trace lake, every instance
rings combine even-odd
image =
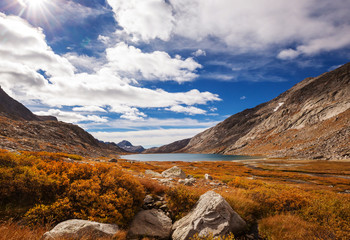
[[[260,157],[253,156],[255,157],[249,156],[231,155],[209,154],[198,154],[176,153],[172,153],[170,154],[139,154],[125,155],[121,156],[121,158],[129,160],[142,161],[181,161],[185,162],[204,161],[224,161],[243,160],[256,159]]]

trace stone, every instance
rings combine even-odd
[[[207,174],[204,175],[204,176],[206,180],[213,180],[213,177],[211,175]]]
[[[186,178],[186,174],[182,171],[182,169],[176,166],[173,167],[162,172],[162,176],[166,178],[179,178],[184,179]]]
[[[136,215],[131,224],[130,229],[128,233],[128,238],[133,239],[133,238],[144,237],[144,236],[157,238],[162,239],[168,239],[171,234],[172,222],[170,218],[162,211],[155,209],[150,210],[145,210],[141,211]]]
[[[161,177],[163,176],[159,173],[152,170],[145,170],[145,175],[148,175],[154,177]]]
[[[81,239],[81,238],[94,240],[93,239],[105,237],[112,237],[119,229],[117,225],[113,224],[105,224],[91,221],[75,219],[71,219],[60,223],[54,227],[51,231],[45,233],[42,238],[44,240],[67,239]]]
[[[119,161],[117,159],[113,158],[111,159],[107,162],[117,163]]]
[[[172,183],[173,179],[171,178],[167,178],[163,179],[159,179],[159,181],[163,184],[167,185]]]
[[[181,219],[174,223],[173,228],[172,240],[186,240],[196,234],[200,237],[204,237],[211,234],[216,237],[232,233],[236,234],[244,230],[247,226],[245,221],[236,213],[222,196],[213,191],[209,191],[202,195],[190,213]]]
[[[150,204],[154,203],[154,200],[152,196],[150,195],[146,195],[144,199],[144,204]]]

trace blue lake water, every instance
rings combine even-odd
[[[242,160],[255,159],[259,158],[259,157],[232,155],[209,154],[195,154],[177,153],[173,153],[171,154],[141,154],[125,155],[121,156],[121,158],[129,160],[142,161],[181,161],[185,162],[204,161],[225,161]]]

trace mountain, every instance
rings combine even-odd
[[[145,149],[141,146],[133,146],[129,141],[125,140],[122,141],[117,144],[117,146],[123,149],[128,152],[136,153],[140,153],[144,151]]]
[[[111,154],[115,154],[125,152],[121,148],[100,142],[83,129],[76,125],[57,121],[56,117],[42,117],[34,114],[22,104],[12,98],[0,88],[0,148],[17,151],[18,150],[37,151],[60,152],[72,153],[76,154],[92,156],[107,156]]]
[[[310,159],[339,159],[350,158],[350,62],[339,68],[313,78],[307,78],[269,102],[264,103],[251,109],[247,109],[230,117],[213,127],[193,137],[186,146],[175,150],[175,152],[200,153],[218,153],[222,154],[259,155],[274,157],[292,157]]]
[[[142,153],[166,153],[175,152],[187,146],[191,139],[190,138],[188,139],[180,140],[167,145],[162,146],[157,148],[153,148],[147,149]]]
[[[0,116],[4,116],[15,120],[39,121],[43,121],[50,120],[57,121],[57,118],[56,118],[52,116],[38,116],[34,114],[28,109],[20,103],[9,96],[0,86]]]

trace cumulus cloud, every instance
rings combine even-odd
[[[118,22],[123,28],[126,33],[133,35],[138,38],[144,41],[157,38],[164,40],[169,40],[171,32],[174,25],[174,19],[172,15],[172,7],[163,0],[141,0],[143,1],[135,0],[106,0],[113,9],[115,13],[115,17]]]
[[[100,123],[105,123],[109,121],[106,117],[102,117],[95,115],[87,115],[87,116],[80,114],[72,112],[60,111],[62,110],[56,109],[50,109],[47,111],[41,111],[35,112],[36,115],[43,116],[53,116],[57,117],[58,120],[66,122],[77,123],[85,121],[88,121]]]
[[[100,107],[96,106],[85,106],[83,107],[75,107],[71,110],[73,111],[78,112],[107,112],[106,110]]]
[[[145,41],[149,41],[157,38],[168,40],[175,35],[199,42],[204,42],[209,39],[215,39],[224,43],[233,51],[238,52],[264,51],[273,48],[278,48],[282,49],[277,56],[282,59],[292,59],[302,54],[309,55],[316,54],[320,52],[339,49],[350,44],[350,16],[348,12],[348,2],[344,0],[331,1],[323,0],[300,0],[290,1],[268,0],[255,0],[251,1],[229,0],[214,1],[204,0],[149,0],[145,1],[129,0],[108,0],[113,9],[117,21],[124,31]],[[292,44],[295,48],[289,49]]]
[[[191,107],[186,107],[179,105],[174,105],[176,106],[172,106],[169,108],[164,109],[170,111],[171,111],[179,113],[185,113],[191,115],[201,114],[205,114],[207,112],[204,110],[196,107],[190,106]]]
[[[206,52],[204,50],[200,49],[196,50],[198,51],[192,53],[192,55],[196,56],[197,57],[202,56],[206,56]]]
[[[173,80],[179,82],[190,81],[199,76],[194,71],[202,66],[191,58],[183,59],[179,56],[171,58],[167,52],[158,51],[147,53],[142,52],[140,49],[128,45],[122,42],[117,44],[115,47],[106,49],[106,53],[110,68],[122,74],[126,74],[130,77],[147,80],[155,80],[166,81]]]
[[[128,139],[130,141],[135,145],[141,145],[145,147],[158,146],[162,145],[183,139],[190,138],[201,132],[207,128],[194,128],[190,129],[186,128],[187,129],[167,129],[145,130],[134,131],[118,132],[90,132],[93,136],[104,141],[111,142],[119,142],[124,139]]]
[[[106,59],[98,60],[94,58],[70,53],[63,56],[54,53],[50,47],[46,44],[45,37],[41,29],[32,27],[22,18],[0,14],[0,31],[3,35],[0,46],[0,82],[2,87],[16,98],[25,100],[38,99],[40,103],[47,106],[60,108],[64,106],[77,107],[75,106],[86,107],[92,106],[101,107],[108,107],[110,112],[119,113],[121,118],[133,120],[137,120],[147,117],[140,108],[165,108],[177,105],[191,106],[197,104],[205,104],[209,102],[221,100],[218,95],[208,92],[201,92],[195,89],[184,92],[168,92],[161,89],[151,89],[140,87],[136,84],[139,79],[152,80],[174,80],[179,82],[191,80],[196,77],[195,70],[201,66],[191,58],[183,59],[179,56],[172,58],[167,53],[158,51],[144,54],[140,49],[121,43],[106,50]],[[84,69],[83,65],[91,70]]]

